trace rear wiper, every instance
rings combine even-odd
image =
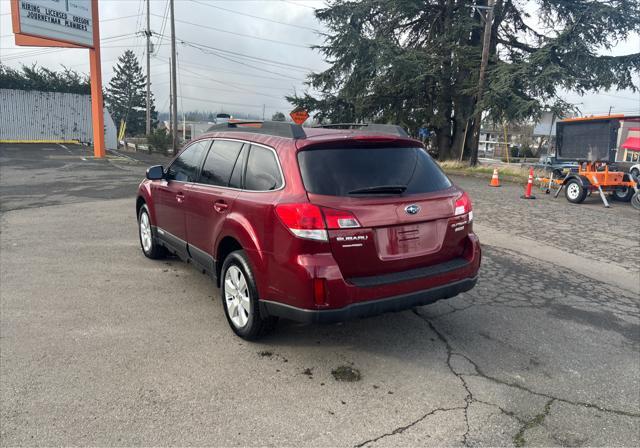
[[[404,185],[381,185],[379,186],[375,186],[357,189],[348,192],[348,194],[400,194],[404,192],[408,187]]]

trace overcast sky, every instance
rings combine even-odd
[[[323,7],[323,0],[175,0],[178,59],[179,110],[234,111],[262,115],[263,104],[267,118],[277,111],[287,112],[292,108],[283,97],[296,91],[303,92],[305,73],[327,67],[320,54],[308,47],[322,42],[317,33],[323,26],[314,18],[314,8]],[[146,0],[100,0],[103,84],[107,85],[118,56],[128,48],[132,49],[145,67],[145,38],[139,33],[146,28],[145,8]],[[88,72],[88,50],[15,47],[12,32],[9,0],[0,0],[0,60],[11,67],[36,63],[54,69],[60,68],[60,64],[82,72]],[[164,19],[169,0],[151,0],[151,29],[155,34],[152,40],[155,46],[151,62],[152,87],[158,111],[168,111],[170,36],[169,22]],[[613,91],[587,95],[583,97],[570,93],[563,94],[564,98],[576,104],[584,114],[606,113],[612,107],[612,113],[640,114],[640,97],[639,93]],[[614,48],[614,54],[640,52],[640,39],[636,36]],[[245,56],[264,60],[250,59]]]

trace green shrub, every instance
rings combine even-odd
[[[152,151],[162,152],[166,152],[172,143],[172,135],[166,131],[167,130],[163,128],[153,130],[151,134],[147,136],[148,145]]]

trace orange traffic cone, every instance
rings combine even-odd
[[[531,167],[529,173],[528,180],[525,192],[525,194],[520,198],[525,199],[536,199],[536,198],[532,193],[533,182],[534,178],[534,174],[533,167]]]
[[[494,168],[493,174],[489,186],[494,187],[500,187],[500,183],[498,175],[498,169],[496,168]]]

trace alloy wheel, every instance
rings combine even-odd
[[[248,322],[250,314],[250,303],[249,290],[246,279],[243,273],[237,266],[233,265],[228,268],[225,275],[224,283],[225,301],[229,317],[235,327],[239,329],[244,327]]]
[[[148,214],[145,212],[143,212],[140,217],[140,234],[143,250],[148,253],[151,250],[153,241],[152,240],[151,228]]]

